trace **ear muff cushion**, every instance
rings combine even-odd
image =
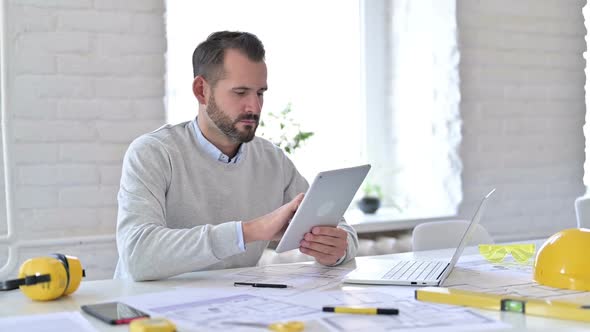
[[[84,276],[84,271],[81,264],[80,260],[76,257],[67,255],[63,255],[68,265],[69,278],[69,282],[64,294],[64,295],[68,295],[72,293],[77,290],[80,285],[81,281]]]
[[[66,287],[64,289],[64,294],[67,289],[68,289],[70,282],[71,277],[70,276],[70,270],[68,261],[66,256],[62,254],[58,253],[54,253],[54,254],[49,255],[56,258],[63,264],[67,277],[66,283]]]
[[[50,274],[50,282],[43,282],[33,285],[21,285],[20,288],[23,293],[28,297],[34,300],[43,301],[55,299],[63,295],[67,287],[68,274],[64,265],[60,260],[53,257],[39,257],[26,260],[19,269],[19,278],[24,278],[28,276],[33,276],[39,274]]]

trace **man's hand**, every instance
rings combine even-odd
[[[306,233],[303,240],[300,243],[300,251],[315,258],[318,263],[325,265],[332,265],[345,255],[347,248],[347,237],[348,233],[342,229],[335,227],[320,226],[312,228],[311,233]]]
[[[302,192],[293,199],[293,200],[270,213],[261,217],[248,221],[243,222],[243,233],[245,243],[262,240],[277,240],[281,238],[287,226],[303,199],[304,195]]]

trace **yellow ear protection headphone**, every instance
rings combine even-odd
[[[38,257],[29,259],[22,264],[19,270],[18,279],[9,280],[0,282],[0,290],[10,290],[20,288],[25,295],[34,300],[44,301],[56,299],[63,295],[68,295],[76,291],[80,284],[82,277],[85,277],[85,273],[79,260],[77,257],[60,254],[53,254],[47,257]]]

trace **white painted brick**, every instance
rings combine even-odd
[[[96,119],[100,117],[99,108],[99,101],[95,100],[83,99],[66,99],[64,100],[60,100],[58,104],[57,116],[59,119],[76,120],[81,120]]]
[[[95,2],[95,8],[103,10],[105,9],[110,10],[119,10],[142,11],[151,11],[160,12],[164,7],[164,0],[129,0],[125,1],[111,0],[102,0]]]
[[[135,14],[132,19],[132,25],[130,31],[136,34],[143,34],[147,35],[160,36],[164,37],[165,33],[164,16],[160,11],[155,13],[145,14]]]
[[[461,16],[461,25],[466,28],[489,28],[501,31],[513,31],[543,34],[583,35],[583,33],[576,29],[583,21],[581,15],[571,19],[555,18],[548,18],[540,20],[538,17],[526,16],[499,16],[492,13],[476,13],[473,15],[465,15]]]
[[[71,52],[74,53],[84,53],[89,51],[90,43],[90,38],[88,33],[80,32],[33,32],[20,35],[19,36],[16,41],[17,52],[37,54],[35,53],[44,54],[42,53],[51,54],[56,52],[63,53]]]
[[[57,184],[58,181],[57,178],[58,171],[56,167],[52,165],[36,165],[34,166],[24,166],[18,167],[18,179],[17,184],[22,185],[48,185]]]
[[[57,188],[53,187],[35,186],[18,186],[15,191],[15,202],[17,208],[48,208],[52,207],[57,206],[58,198],[58,192]]]
[[[162,121],[156,120],[149,120],[147,121],[136,121],[132,123],[127,123],[99,121],[96,126],[100,140],[106,142],[119,142],[124,143],[132,141],[135,138],[145,133],[150,132],[162,126]]]
[[[101,100],[99,107],[100,119],[113,120],[126,120],[131,119],[135,117],[133,109],[134,102],[129,100]]]
[[[92,4],[92,0],[50,0],[52,1],[44,0],[10,0],[10,3],[16,5],[25,5],[38,7],[61,8],[89,8]]]
[[[542,135],[546,133],[549,128],[549,124],[547,120],[542,118],[515,118],[508,120],[504,120],[502,126],[502,135],[517,135],[521,136],[530,135]]]
[[[24,229],[28,231],[41,234],[45,232],[51,232],[53,236],[64,235],[64,230],[70,230],[77,229],[77,235],[84,235],[84,230],[86,230],[86,235],[93,235],[89,230],[91,226],[99,223],[99,213],[97,209],[91,208],[82,208],[75,207],[71,208],[58,208],[36,209],[20,209],[19,216]]]
[[[535,0],[524,0],[516,1],[506,0],[484,1],[476,1],[468,0],[458,2],[459,12],[467,14],[480,13],[494,14],[501,16],[516,16],[535,17],[540,20],[549,18],[570,17],[581,16],[582,1],[561,1],[563,0],[551,1],[545,0],[541,1]]]
[[[7,28],[11,36],[15,36],[21,33],[26,32],[51,31],[55,30],[56,24],[56,18],[55,11],[51,9],[24,6],[20,7],[14,6],[10,10],[10,14],[7,18],[8,24]]]
[[[107,165],[99,167],[100,177],[100,183],[104,185],[119,185],[121,176],[121,165]]]
[[[544,55],[548,67],[554,67],[565,68],[575,70],[585,67],[585,61],[583,57],[578,53],[573,53],[551,52],[545,52]]]
[[[53,99],[43,98],[31,98],[31,92],[23,89],[19,90],[15,90],[12,96],[12,103],[11,112],[15,118],[24,119],[33,119],[37,120],[42,119],[54,119],[57,111],[57,101]]]
[[[90,141],[96,138],[96,131],[93,126],[83,122],[75,121],[54,121],[48,122],[27,120],[29,121],[17,120],[13,122],[14,132],[14,137],[17,141],[26,142],[45,142]]]
[[[54,56],[50,55],[32,54],[25,53],[15,59],[14,64],[14,70],[16,74],[55,74],[57,69],[56,61]]]
[[[580,100],[584,98],[585,94],[584,87],[582,83],[577,84],[573,83],[568,83],[566,84],[551,84],[546,85],[546,91],[545,98],[549,100]]]
[[[39,143],[27,144],[21,143],[19,144],[15,144],[11,156],[14,162],[19,164],[28,163],[47,163],[56,162],[58,159],[58,144],[44,143]]]
[[[66,74],[85,74],[101,76],[127,76],[132,75],[136,76],[151,75],[163,77],[164,73],[164,57],[161,55],[144,55],[122,56],[103,56],[99,57],[86,55],[64,55],[57,58],[57,66],[59,73]]]
[[[87,78],[79,77],[57,76],[23,75],[16,77],[14,87],[15,93],[22,94],[27,94],[31,97],[40,97],[38,98],[52,97],[87,98],[93,96],[94,90],[92,81]]]
[[[100,208],[99,211],[100,224],[100,228],[104,233],[111,234],[115,233],[117,221],[117,208]]]
[[[462,100],[466,101],[477,100],[481,100],[485,101],[496,100],[504,98],[504,88],[501,86],[495,85],[469,84],[462,82],[461,83]]]
[[[74,187],[62,188],[59,192],[59,206],[64,207],[96,207],[113,206],[117,203],[116,198],[119,187],[117,186],[102,186],[98,187],[94,186],[80,186],[78,187]]]
[[[9,128],[14,180],[16,228],[19,240],[57,238],[72,238],[114,233],[116,222],[116,194],[118,190],[122,158],[132,138],[124,138],[130,126],[139,132],[142,123],[155,122],[159,127],[164,118],[165,33],[164,20],[164,0],[135,0],[122,2],[107,0],[10,0],[7,10],[8,56],[11,128]],[[78,255],[82,260],[89,279],[112,278],[117,255],[115,239],[107,243],[83,243],[79,245],[36,248],[24,248],[18,257],[41,255],[52,251]],[[97,123],[105,140],[122,140],[116,144],[104,142],[98,135]],[[111,83],[128,91],[118,92],[107,87]],[[6,231],[6,224],[0,219],[0,231]],[[118,121],[118,126],[108,126],[109,121]],[[109,134],[108,129],[120,130]],[[0,205],[0,218],[4,215]],[[6,256],[0,250],[0,258]]]
[[[132,98],[155,97],[164,96],[164,82],[163,78],[149,78],[96,78],[96,97],[107,98]]]
[[[517,67],[545,67],[548,62],[547,57],[548,57],[547,53],[527,50],[511,50],[483,49],[472,47],[466,40],[462,40],[463,44],[465,44],[461,52],[461,67],[466,69],[477,68],[477,65],[505,65]],[[462,37],[466,36],[462,33]],[[555,55],[559,53],[551,53]]]
[[[166,49],[166,42],[161,37],[151,36],[144,36],[132,35],[134,36],[115,34],[98,34],[96,38],[96,45],[97,55],[102,56],[124,55],[151,54],[155,54],[162,55]]]
[[[114,162],[121,163],[126,150],[130,142],[126,144],[109,144],[87,143],[71,143],[61,144],[59,148],[59,161],[64,162]]]
[[[61,11],[57,17],[57,26],[58,30],[67,31],[79,31],[102,32],[110,32],[117,33],[129,31],[131,26],[131,22],[133,18],[131,14],[120,12],[100,12],[93,10],[86,10],[82,11]]]
[[[155,119],[164,121],[165,117],[165,111],[163,98],[155,98],[151,99],[143,99],[137,100],[133,103],[132,110],[136,118],[141,119]],[[195,117],[196,115],[196,108],[195,110]]]

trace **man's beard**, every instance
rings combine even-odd
[[[259,115],[250,113],[242,114],[232,121],[218,106],[213,95],[211,95],[209,99],[206,111],[209,117],[220,130],[222,132],[232,140],[238,143],[246,143],[251,141],[254,137],[259,121]],[[255,124],[251,126],[249,125],[245,126],[245,130],[241,131],[238,129],[237,124],[242,120],[255,120]]]

